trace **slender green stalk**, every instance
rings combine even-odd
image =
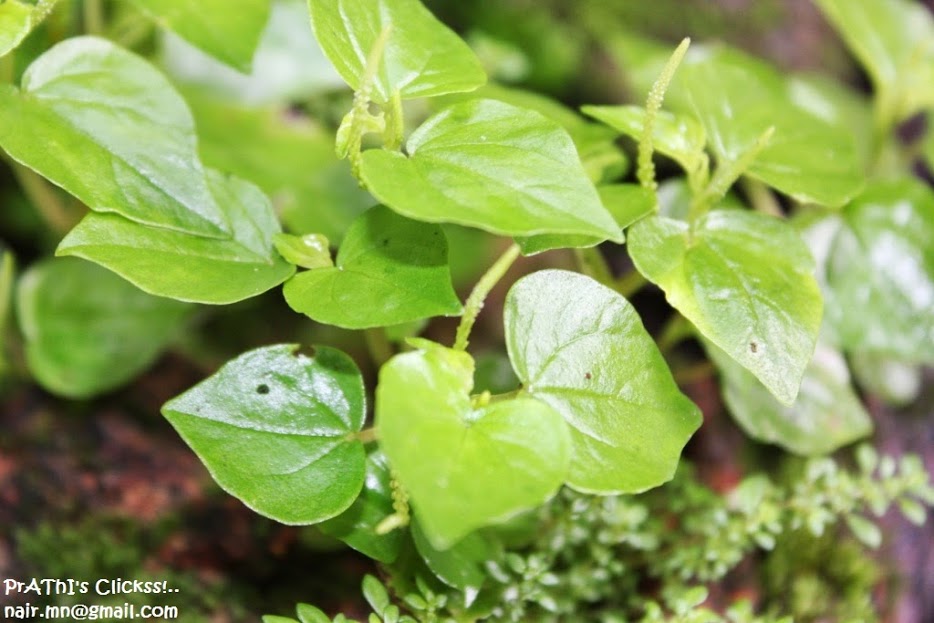
[[[394,351],[388,339],[385,329],[381,327],[368,329],[364,331],[364,338],[369,352],[375,366],[380,367],[390,359],[394,355]]]
[[[13,83],[15,70],[13,62],[14,54],[7,54],[6,56],[0,57],[0,84]]]
[[[105,20],[104,15],[103,0],[83,0],[83,21],[85,33],[92,35],[100,35],[104,30]]]
[[[647,279],[637,270],[633,269],[615,281],[615,290],[621,295],[627,299],[633,295],[648,283]]]
[[[654,129],[656,117],[662,105],[665,93],[690,44],[690,38],[685,38],[675,50],[669,59],[658,78],[653,85],[648,95],[645,108],[646,112],[643,125],[643,129],[638,147],[637,164],[638,162],[637,177],[643,187],[653,190],[657,189],[657,183],[655,179],[655,167],[652,159],[654,151]]]
[[[401,95],[398,91],[394,91],[389,103],[390,107],[386,114],[386,124],[384,134],[384,139],[385,147],[390,150],[397,151],[401,149],[404,138],[404,113],[402,105]]]
[[[712,362],[705,360],[695,364],[680,368],[673,369],[672,374],[673,378],[677,384],[682,385],[690,383],[710,377],[716,373],[716,369]]]
[[[747,195],[754,209],[758,212],[772,216],[782,217],[783,213],[780,205],[777,199],[770,189],[763,182],[747,177],[741,179],[741,184]]]
[[[615,289],[615,280],[609,267],[606,261],[598,248],[594,247],[580,249],[580,248],[573,249],[574,255],[579,271],[606,286]]]
[[[58,234],[66,234],[75,224],[76,220],[56,190],[42,177],[30,169],[12,160],[7,158],[16,179],[27,198],[38,211],[48,226]]]
[[[373,442],[378,439],[378,430],[374,427],[370,427],[372,428],[367,428],[360,431],[353,436],[354,439],[361,442],[365,444]]]
[[[762,150],[768,145],[775,130],[774,126],[768,128],[755,142],[751,147],[734,160],[719,163],[715,173],[703,192],[693,199],[689,212],[689,220],[692,224],[706,214],[716,202],[722,199],[731,186],[745,173]]]
[[[353,175],[360,181],[361,152],[363,135],[374,130],[385,132],[385,126],[379,127],[384,122],[381,117],[376,117],[369,112],[374,81],[377,75],[391,30],[391,25],[387,25],[380,33],[369,53],[364,73],[358,89],[355,93],[352,110],[342,125],[350,123],[346,130],[342,127],[338,134],[338,152],[341,157],[345,155],[349,158]]]
[[[663,328],[657,340],[658,349],[664,354],[669,352],[675,345],[688,338],[693,336],[693,327],[682,315],[675,313],[668,321]]]
[[[470,294],[465,304],[465,309],[456,333],[455,342],[453,348],[460,351],[466,350],[469,342],[469,336],[473,326],[488,294],[496,284],[504,275],[520,254],[520,250],[517,244],[512,244],[479,280]]]

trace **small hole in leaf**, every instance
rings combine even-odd
[[[256,393],[257,393],[261,395],[265,395],[269,393],[270,389],[268,385],[264,384],[261,384],[256,387]]]
[[[309,358],[313,358],[317,355],[316,350],[313,346],[309,345],[302,345],[295,349],[296,350],[292,353],[294,357],[304,356]]]
[[[750,342],[749,347],[751,352],[753,353],[757,353],[758,351],[758,344],[755,342]]]

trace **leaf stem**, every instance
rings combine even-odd
[[[85,33],[92,35],[98,35],[103,32],[105,20],[102,0],[83,0],[83,22]]]
[[[374,82],[392,29],[391,25],[387,25],[380,33],[373,45],[368,55],[364,73],[358,89],[355,93],[352,110],[341,125],[349,124],[344,137],[339,129],[338,155],[349,158],[353,175],[360,180],[362,138],[364,134],[374,130],[379,123],[381,117],[374,117],[369,110]],[[381,130],[385,133],[385,125]]]
[[[629,298],[649,282],[637,269],[633,269],[615,281],[615,290],[625,298]]]
[[[6,374],[7,370],[11,367],[8,361],[7,344],[7,323],[10,316],[10,309],[12,301],[13,291],[15,262],[12,253],[5,250],[0,257],[0,381]]]
[[[656,341],[659,349],[664,354],[670,352],[673,347],[682,341],[693,336],[693,326],[680,313],[675,313],[665,324]]]
[[[58,234],[63,235],[73,227],[76,221],[68,209],[55,188],[42,177],[31,169],[7,157],[7,161],[12,168],[13,174],[27,198],[35,207],[49,227]]]
[[[8,83],[12,83],[14,79],[15,69],[13,60],[14,56],[14,53],[9,53],[3,57],[0,57],[0,84]]]
[[[689,210],[689,222],[693,224],[708,212],[716,202],[723,198],[729,189],[748,169],[759,154],[769,143],[776,129],[772,125],[762,133],[749,149],[733,160],[719,162],[716,171],[707,186],[702,193],[694,197]]]
[[[680,368],[676,368],[672,372],[673,379],[678,385],[682,385],[690,383],[713,376],[716,372],[716,368],[710,360],[705,360],[700,362]]]
[[[357,433],[353,436],[354,439],[363,443],[364,444],[370,443],[376,441],[378,438],[378,432],[375,427],[371,427],[362,430]]]
[[[574,255],[579,271],[606,286],[615,289],[616,283],[611,271],[605,259],[597,247],[590,247],[588,248],[577,248],[573,249]]]
[[[374,364],[378,368],[387,362],[394,355],[394,351],[389,341],[385,328],[379,327],[364,330],[364,337],[368,351]]]
[[[496,284],[504,275],[520,254],[520,249],[518,245],[513,243],[479,280],[470,294],[465,304],[465,309],[456,333],[453,349],[463,351],[468,347],[470,333],[478,315],[482,309],[486,298],[489,293]]]
[[[642,186],[653,191],[657,189],[657,183],[655,177],[655,167],[652,158],[654,150],[654,130],[656,117],[662,105],[665,93],[690,44],[690,38],[685,38],[674,51],[650,90],[646,102],[643,128],[638,147],[637,164],[637,178]]]
[[[780,217],[784,216],[779,203],[776,197],[766,185],[760,181],[745,176],[740,182],[742,187],[745,191],[754,209],[758,212],[771,216]]]

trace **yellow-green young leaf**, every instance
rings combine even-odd
[[[706,146],[706,135],[704,129],[697,120],[687,115],[678,115],[665,111],[658,111],[654,123],[653,139],[655,150],[675,160],[685,171],[692,172],[699,167],[704,157],[704,150]],[[581,109],[586,114],[601,121],[619,132],[639,141],[642,137],[646,112],[644,108],[637,106],[586,106]]]
[[[474,90],[487,80],[480,62],[464,41],[438,20],[417,0],[309,0],[312,26],[319,44],[340,74],[354,90],[360,89],[370,53],[384,29],[391,29],[372,86],[372,98],[379,103],[388,102],[393,93],[398,91],[402,98],[427,97]]]
[[[31,373],[42,386],[54,393],[72,398],[87,398],[119,387],[147,368],[174,335],[191,306],[175,301],[146,294],[123,279],[99,266],[78,259],[64,258],[46,260],[31,267],[20,280],[16,299],[18,320],[25,340],[26,359]]]
[[[567,427],[561,417],[547,405],[530,399],[505,400],[484,405],[471,402],[473,361],[468,354],[419,341],[422,350],[398,355],[381,368],[376,394],[376,422],[383,450],[410,497],[421,528],[434,549],[447,549],[478,528],[505,520],[524,510],[538,506],[550,498],[566,477],[570,450]]]
[[[836,218],[840,223],[830,250],[826,272],[827,281],[840,310],[836,329],[841,343],[848,352],[869,352],[897,357],[909,362],[934,363],[934,227],[934,192],[925,183],[909,178],[873,183]]]
[[[289,119],[281,109],[251,109],[195,93],[185,93],[197,125],[199,151],[205,164],[251,181],[268,194],[287,228],[295,234],[320,233],[336,244],[340,242],[351,222],[375,202],[369,194],[362,190],[346,165],[337,159],[334,150],[334,137],[304,120]]]
[[[231,303],[257,295],[285,281],[294,273],[295,267],[283,259],[274,249],[272,238],[279,230],[279,225],[266,196],[250,183],[209,170],[207,184],[234,229],[229,239],[209,238],[135,222],[115,214],[89,214],[61,241],[56,254],[82,257],[107,267],[149,293],[185,301],[213,304]]]
[[[804,242],[794,229],[782,220],[752,212],[736,210],[714,210],[700,219],[692,231],[687,223],[662,217],[648,217],[629,229],[628,249],[638,270],[648,279],[662,288],[668,301],[696,326],[699,332],[756,376],[785,405],[794,403],[806,367],[813,354],[821,321],[822,301],[818,285],[813,275],[814,262]]]
[[[364,486],[366,457],[362,443],[353,435],[361,429],[365,415],[365,397],[362,376],[353,361],[339,350],[317,346],[309,356],[301,353],[296,345],[275,345],[250,351],[223,366],[216,374],[162,406],[162,413],[197,454],[219,485],[258,513],[287,524],[312,524],[334,517],[349,508]]]
[[[612,184],[598,187],[598,193],[604,206],[613,217],[621,231],[640,219],[652,213],[656,205],[656,197],[652,191],[636,184]],[[605,240],[601,237],[580,235],[540,234],[540,235],[516,239],[524,255],[532,255],[548,250],[560,248],[580,248],[593,247]]]
[[[377,206],[363,214],[351,227],[338,253],[335,267],[315,269],[297,274],[284,287],[285,298],[293,309],[319,322],[349,328],[363,328],[398,324],[428,317],[461,314],[462,306],[452,286],[447,259],[447,244],[441,227],[407,219],[382,206]]]
[[[801,201],[836,207],[844,204],[859,192],[863,177],[849,116],[841,114],[818,115],[810,108],[799,103],[788,80],[774,68],[759,60],[722,45],[695,45],[690,49],[678,70],[665,97],[665,106],[675,112],[690,115],[699,121],[706,131],[708,145],[720,166],[737,160],[752,147],[771,126],[775,130],[768,143],[757,156],[746,173]],[[637,92],[647,93],[670,52],[668,48],[651,44],[634,37],[621,37],[616,40],[616,49],[629,69]]]
[[[473,532],[448,549],[440,550],[434,547],[424,534],[417,521],[411,524],[411,532],[416,549],[432,573],[445,584],[475,596],[487,578],[486,563],[495,559],[493,543],[480,532]]]
[[[197,235],[224,238],[232,227],[209,191],[201,163],[197,158],[194,125],[186,104],[163,75],[148,62],[106,40],[92,37],[75,37],[58,44],[32,63],[23,76],[21,91],[10,85],[0,85],[0,111],[5,121],[0,127],[0,145],[11,157],[56,183],[98,212],[115,213],[133,221]]]
[[[333,261],[331,257],[328,238],[318,234],[307,234],[303,236],[297,236],[289,234],[279,233],[273,236],[273,242],[278,252],[288,261],[300,267],[311,269],[333,267]]]
[[[243,72],[249,72],[253,55],[270,14],[270,0],[238,0],[234,6],[227,0],[200,0],[193,2],[186,0],[133,0],[135,4],[163,27],[172,31],[214,57]]]
[[[794,453],[805,455],[827,454],[870,434],[872,430],[872,422],[851,385],[846,362],[842,355],[832,347],[818,341],[814,356],[806,369],[796,401],[792,406],[782,405],[753,375],[718,348],[705,340],[705,348],[720,372],[725,400],[734,418],[751,437],[763,442],[776,444]]]
[[[40,23],[44,20],[54,7],[58,0],[39,0],[33,3],[19,0],[7,0],[0,4],[0,58],[17,47],[28,34]]]
[[[391,485],[391,476],[386,458],[380,450],[374,450],[367,455],[365,480],[363,488],[359,496],[347,510],[335,517],[319,524],[318,528],[324,533],[340,540],[369,557],[387,564],[394,562],[398,556],[403,540],[404,530],[393,530],[385,534],[378,534],[376,528],[385,518],[394,512]]]
[[[413,133],[407,143],[407,155],[383,150],[369,150],[362,154],[362,176],[369,190],[381,201],[396,211],[418,220],[455,223],[480,228],[493,233],[516,236],[543,234],[579,234],[621,242],[623,233],[601,203],[600,198],[581,164],[573,142],[565,130],[555,122],[534,111],[491,100],[470,100],[449,107],[432,117]]]
[[[509,356],[527,394],[551,406],[562,415],[571,428],[572,458],[567,484],[581,491],[604,494],[639,492],[659,485],[672,478],[684,445],[701,423],[700,410],[678,390],[666,363],[631,305],[620,295],[584,275],[558,270],[545,270],[520,279],[507,294],[504,321]]]
[[[886,112],[892,115],[891,121],[900,121],[925,108],[934,106],[934,21],[928,8],[910,0],[815,0],[817,4],[870,75]]]

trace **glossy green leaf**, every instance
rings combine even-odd
[[[863,177],[849,116],[830,117],[815,114],[809,107],[800,105],[789,81],[772,66],[733,49],[718,45],[694,45],[678,69],[665,98],[665,106],[677,113],[688,114],[697,119],[706,131],[708,145],[720,165],[735,161],[751,148],[767,129],[774,127],[772,138],[745,173],[801,201],[830,206],[841,206],[859,192]],[[671,51],[666,48],[653,45],[632,37],[621,37],[616,42],[618,51],[632,71],[631,75],[638,93],[646,94]]]
[[[385,518],[394,512],[391,488],[391,476],[385,457],[381,451],[375,450],[368,454],[366,464],[366,475],[363,488],[359,496],[348,509],[336,517],[321,523],[318,527],[323,533],[341,540],[354,549],[374,559],[387,564],[392,563],[398,556],[402,543],[404,532],[400,530],[394,530],[384,534],[378,534],[375,529]]]
[[[174,32],[194,45],[234,68],[246,72],[250,70],[252,58],[270,14],[270,0],[238,0],[234,11],[227,0],[200,0],[193,2],[186,0],[134,0],[135,4],[163,27]]]
[[[892,121],[899,121],[924,108],[934,106],[934,20],[928,8],[909,0],[816,0],[817,5],[836,29],[870,75],[884,107],[891,107]]]
[[[662,217],[649,217],[629,229],[628,248],[636,267],[648,279],[662,288],[669,303],[681,312],[707,338],[752,373],[784,404],[793,404],[806,366],[812,357],[821,320],[822,302],[818,285],[813,275],[814,262],[804,242],[794,229],[782,220],[752,212],[736,210],[714,210],[699,220],[692,233],[687,223]]]
[[[250,109],[194,93],[185,93],[198,127],[199,150],[205,164],[253,182],[268,194],[287,228],[297,234],[319,233],[338,244],[353,220],[376,202],[361,188],[344,163],[339,161],[334,152],[334,136],[304,120],[290,117],[279,109]]]
[[[763,442],[776,444],[794,453],[806,455],[826,454],[868,435],[872,430],[872,422],[851,385],[846,362],[840,353],[828,345],[818,342],[814,356],[807,366],[796,401],[790,406],[783,405],[749,372],[718,348],[705,341],[707,352],[720,371],[725,400],[734,418],[751,437]]]
[[[273,242],[278,252],[288,261],[298,266],[309,269],[333,267],[333,262],[330,252],[329,243],[326,237],[316,234],[308,234],[301,236],[280,233],[274,235]]]
[[[338,253],[335,267],[315,269],[298,274],[284,286],[285,299],[293,309],[323,323],[349,328],[363,328],[396,324],[433,316],[460,314],[463,308],[452,286],[447,261],[447,246],[443,231],[437,226],[407,219],[382,206],[378,206],[364,213],[351,227]]]
[[[114,214],[89,214],[61,241],[56,254],[83,257],[107,267],[149,293],[181,300],[213,304],[231,303],[257,295],[283,282],[294,273],[295,267],[282,259],[274,250],[272,236],[279,231],[278,223],[267,198],[253,184],[209,170],[207,179],[218,205],[222,207],[233,228],[231,239],[208,238],[135,222]]]
[[[164,405],[161,411],[203,462],[219,485],[258,513],[287,524],[309,524],[328,519],[345,511],[359,495],[365,479],[365,455],[363,444],[353,436],[361,429],[365,415],[365,397],[362,376],[353,361],[343,352],[327,347],[317,347],[311,355],[300,354],[295,345],[275,345],[250,351],[223,366],[217,373]]]
[[[665,111],[659,111],[655,118],[653,136],[655,150],[673,159],[686,171],[693,171],[697,169],[704,157],[704,151],[706,144],[706,135],[704,129],[696,119],[686,115],[678,115]],[[621,133],[640,142],[644,129],[645,109],[637,106],[586,106],[581,109],[586,114],[601,121]]]
[[[384,29],[390,28],[382,58],[373,82],[372,96],[375,101],[386,103],[397,90],[403,98],[430,97],[447,93],[470,91],[482,85],[487,78],[479,61],[464,41],[446,26],[440,22],[417,0],[375,0],[364,2],[357,0],[309,0],[312,26],[319,44],[340,74],[355,91],[360,88],[370,53]]]
[[[566,476],[570,450],[567,428],[560,416],[544,403],[527,399],[508,400],[484,405],[471,402],[474,363],[468,354],[420,341],[421,350],[396,356],[381,368],[376,394],[376,422],[383,450],[409,495],[425,535],[435,549],[447,549],[474,530],[491,523],[500,522],[524,510],[538,506],[552,496]]]
[[[619,242],[623,239],[620,229],[603,207],[597,193],[583,169],[571,138],[559,125],[536,112],[492,100],[471,100],[449,107],[432,117],[413,133],[407,143],[407,155],[383,150],[370,150],[362,153],[362,176],[368,188],[378,199],[398,212],[419,220],[456,223],[480,228],[494,233],[518,236],[541,234],[581,234]]]
[[[232,229],[221,207],[215,203],[205,179],[205,173],[197,157],[193,121],[186,105],[163,75],[143,59],[101,38],[76,37],[57,44],[29,66],[22,79],[22,91],[8,85],[0,85],[0,112],[5,118],[0,130],[0,145],[10,156],[67,190],[97,212],[115,213],[133,221],[192,234],[224,238]]]
[[[0,4],[0,57],[4,56],[17,47],[32,30],[47,17],[54,7],[58,0],[39,0],[33,3],[19,0],[7,0]]]
[[[593,183],[607,183],[622,177],[630,167],[626,154],[615,145],[616,133],[600,124],[590,122],[558,101],[536,92],[513,88],[493,83],[489,83],[469,94],[455,94],[431,100],[436,111],[452,104],[478,98],[496,100],[521,108],[533,110],[561,125],[569,134],[574,142],[583,165]]]
[[[50,259],[35,265],[22,277],[17,293],[17,314],[24,338],[27,362],[31,373],[42,386],[54,393],[72,398],[87,398],[119,387],[150,366],[176,332],[190,306],[172,300],[154,297],[141,291],[120,277],[96,265],[76,259]]]
[[[585,276],[561,270],[545,270],[518,280],[507,296],[504,321],[509,356],[526,392],[559,412],[571,427],[572,459],[567,484],[581,491],[605,494],[643,491],[671,479],[684,445],[701,423],[700,410],[677,389],[666,363],[631,305],[623,297]]]
[[[307,0],[274,0],[268,22],[253,56],[251,73],[244,74],[206,54],[169,31],[162,37],[160,58],[165,69],[175,82],[180,82],[210,93],[226,102],[257,106],[305,101],[324,92],[345,88],[345,83],[326,58],[314,38],[308,18]]]
[[[605,208],[613,217],[621,232],[633,223],[650,214],[655,209],[656,199],[652,191],[635,184],[613,184],[598,187],[598,193]],[[531,255],[557,248],[581,248],[592,247],[603,242],[605,238],[582,235],[541,234],[540,235],[516,239],[524,255]]]
[[[934,363],[934,223],[934,192],[924,182],[906,179],[874,183],[841,213],[842,221],[834,239],[826,270],[828,283],[839,306],[845,313],[839,314],[837,330],[842,344],[847,351],[885,354],[909,361]]]
[[[473,532],[448,549],[440,550],[433,546],[416,521],[411,524],[411,532],[416,549],[428,567],[443,583],[470,594],[476,594],[487,578],[485,563],[493,559],[493,546],[481,533]]]

